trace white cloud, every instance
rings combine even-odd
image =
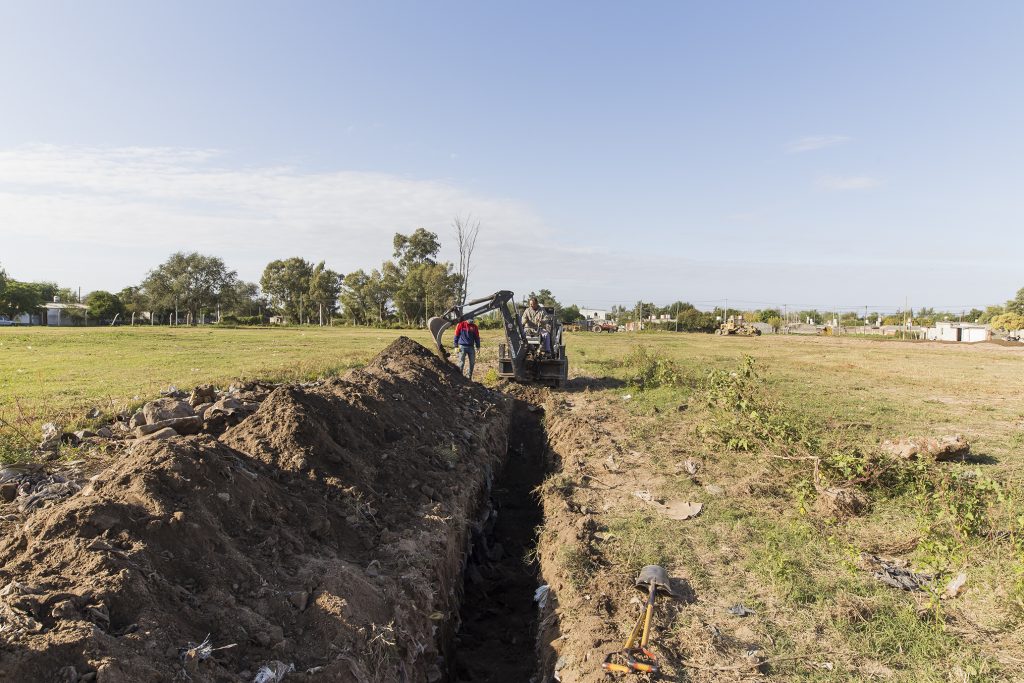
[[[877,179],[865,176],[821,176],[817,182],[818,186],[824,189],[842,191],[868,189],[878,186],[880,183]]]
[[[850,140],[849,136],[837,135],[815,135],[813,136],[806,136],[790,142],[786,147],[787,152],[793,154],[807,152],[843,144]]]
[[[450,183],[379,173],[341,171],[310,173],[290,167],[230,168],[216,151],[149,148],[102,149],[34,146],[0,151],[0,231],[6,237],[40,240],[40,245],[92,244],[152,253],[150,268],[173,250],[200,250],[218,254],[237,264],[245,277],[253,278],[268,260],[290,255],[324,258],[340,271],[373,266],[389,256],[392,234],[425,227],[447,238],[453,215],[468,212],[481,219],[495,235],[516,234],[526,237],[543,234],[540,220],[522,203],[474,195]]]

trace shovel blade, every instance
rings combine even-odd
[[[655,587],[656,592],[665,595],[674,597],[674,593],[671,587],[670,579],[666,570],[662,567],[658,565],[648,565],[643,568],[638,575],[634,586],[640,591],[644,593],[648,593],[652,585]]]

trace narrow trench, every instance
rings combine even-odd
[[[532,555],[537,543],[537,530],[543,522],[541,502],[533,492],[543,481],[548,468],[546,455],[547,443],[540,418],[525,402],[517,401],[510,426],[507,464],[495,482],[489,499],[481,512],[479,529],[473,531],[472,548],[466,562],[463,598],[458,629],[454,637],[447,683],[525,683],[533,678],[539,665],[535,648],[538,610],[533,598],[538,585],[538,566]]]

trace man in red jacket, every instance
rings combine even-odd
[[[472,379],[475,362],[476,350],[480,349],[480,336],[478,327],[473,318],[457,323],[454,334],[454,346],[458,349],[460,369],[468,378]],[[466,375],[465,368],[467,357],[469,361],[469,371]]]

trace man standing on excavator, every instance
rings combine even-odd
[[[547,314],[544,309],[540,307],[536,297],[529,298],[529,305],[524,311],[522,315],[522,323],[527,335],[540,337],[542,345],[542,349],[549,354],[551,353],[551,345],[548,327],[549,319]]]
[[[454,337],[454,345],[458,349],[460,369],[465,376],[471,379],[474,371],[476,350],[479,350],[481,344],[479,330],[472,317],[467,320],[459,322],[455,328]],[[469,371],[466,375],[465,367],[467,358],[469,362]]]

